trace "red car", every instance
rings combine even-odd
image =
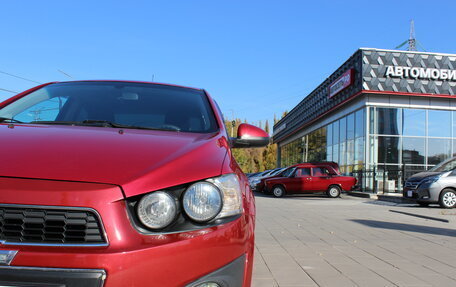
[[[282,172],[279,176],[268,178],[264,180],[264,188],[266,193],[271,193],[276,197],[281,197],[286,194],[301,193],[305,193],[326,192],[327,195],[332,198],[339,197],[342,190],[349,191],[356,187],[357,180],[353,177],[340,175],[337,164],[335,163],[329,162],[327,163],[303,163],[292,166]]]
[[[204,90],[153,83],[110,81],[83,81],[45,84],[22,93],[0,104],[0,137],[1,141],[0,190],[0,286],[134,287],[167,286],[250,286],[253,260],[255,210],[254,199],[247,180],[232,156],[230,148],[262,146],[268,144],[268,135],[260,129],[246,124],[239,126],[237,138],[229,138],[216,104]]]

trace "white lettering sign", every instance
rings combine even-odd
[[[428,80],[451,81],[456,81],[456,70],[443,69],[429,68],[413,67],[393,66],[387,66],[385,74],[386,77],[404,78],[421,79]]]

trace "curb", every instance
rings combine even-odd
[[[388,194],[376,194],[365,192],[364,192],[351,191],[346,193],[347,195],[356,197],[367,198],[374,200],[378,200],[383,201],[398,203],[416,203],[414,200],[406,198],[403,197],[402,194],[386,195]]]

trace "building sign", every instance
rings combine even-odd
[[[330,98],[334,96],[346,88],[353,84],[354,78],[354,69],[351,69],[347,71],[329,86],[329,96]]]
[[[393,66],[387,66],[385,74],[386,77],[404,78],[419,79],[427,80],[448,81],[456,81],[456,70],[444,69],[429,68],[415,67]]]
[[[273,135],[274,135],[278,133],[286,128],[286,123],[283,124],[277,128],[275,130],[274,128]]]

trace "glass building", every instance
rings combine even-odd
[[[402,192],[403,182],[412,174],[423,171],[456,154],[456,98],[452,98],[456,93],[456,55],[371,49],[360,49],[345,63],[274,126],[273,141],[278,144],[278,166],[283,167],[302,162],[334,161],[339,164],[341,173],[358,177],[361,191],[378,192]]]

